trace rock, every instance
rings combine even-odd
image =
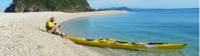
[[[68,12],[77,12],[86,11],[90,11],[91,9],[91,8],[88,3],[87,0],[13,0],[12,4],[7,8],[6,8],[5,12],[34,12],[49,11],[53,11]]]

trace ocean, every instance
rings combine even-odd
[[[82,37],[91,39],[106,38],[111,38],[117,40],[133,42],[146,42],[167,43],[187,43],[188,45],[187,47],[182,50],[175,51],[142,51],[118,49],[106,48],[93,47],[89,46],[85,46],[83,47],[89,48],[102,54],[106,56],[198,56],[199,54],[199,13],[198,9],[192,8],[194,9],[136,9],[125,14],[110,15],[102,16],[98,16],[84,17],[70,20],[66,21],[61,24],[62,28],[62,32],[63,31],[67,34],[74,35]]]

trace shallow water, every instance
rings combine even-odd
[[[75,19],[67,21],[63,23],[62,22],[63,30],[66,34],[69,34],[83,37],[88,38],[96,39],[97,38],[110,38],[118,40],[136,42],[151,42],[172,43],[185,43],[189,44],[186,48],[180,51],[166,51],[162,52],[160,51],[156,51],[150,52],[129,50],[117,49],[104,48],[92,47],[84,46],[86,47],[99,52],[105,55],[106,56],[198,56],[199,47],[198,43],[199,39],[198,40],[199,32],[198,34],[199,29],[198,14],[198,9],[148,9],[144,10],[135,10],[125,14],[114,15],[102,16],[84,17],[80,19]]]
[[[92,50],[96,51],[100,53],[105,56],[185,56],[185,54],[180,50],[161,50],[163,51],[156,50],[152,51],[142,50],[132,50],[118,49],[105,48],[101,48],[88,46],[84,46],[84,47],[89,48]]]

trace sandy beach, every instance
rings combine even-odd
[[[45,30],[45,23],[51,16],[55,17],[55,21],[58,23],[60,23],[64,21],[80,17],[91,16],[108,15],[115,14],[128,13],[125,11],[99,11],[95,12],[89,12],[73,13],[55,12],[36,12],[18,13],[0,13],[0,56],[102,56],[102,55],[89,49],[85,48],[80,45],[75,44],[69,40],[62,38],[60,36],[54,35],[40,30]]]

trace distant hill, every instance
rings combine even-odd
[[[6,8],[5,12],[33,12],[48,11],[55,11],[70,12],[85,11],[90,11],[91,9],[91,8],[88,3],[87,0],[13,0],[12,4],[7,8]]]
[[[129,11],[133,11],[132,8],[124,7],[113,7],[109,8],[97,9],[95,9],[101,11],[104,10],[124,10]]]
[[[135,8],[121,7],[112,7],[110,8],[106,8],[100,9],[96,9],[97,11],[110,10],[120,10],[133,11],[143,11],[156,10],[199,10],[199,8],[175,8],[171,9],[157,8]]]

